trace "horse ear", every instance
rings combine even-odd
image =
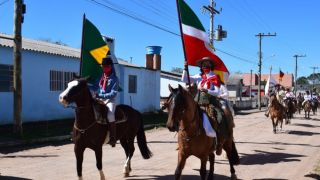
[[[72,74],[74,79],[79,79],[80,77],[78,74],[74,73]]]
[[[179,83],[178,87],[179,91],[182,92],[183,92],[184,89],[183,88]]]
[[[168,85],[169,91],[172,92],[173,90],[172,86],[169,84]]]
[[[90,78],[90,76],[87,76],[84,78],[87,82]]]

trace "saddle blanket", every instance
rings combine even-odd
[[[215,138],[213,137],[217,137],[216,132],[212,127],[210,121],[209,123],[209,119],[206,113],[204,111],[203,114],[203,126],[205,130],[207,136]]]

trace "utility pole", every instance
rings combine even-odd
[[[298,62],[297,64],[298,57],[306,57],[306,55],[295,55],[293,56],[295,59],[295,84],[294,85],[295,89],[294,87],[295,92],[295,96],[296,96],[297,88],[297,76],[298,66]]]
[[[250,96],[250,100],[252,104],[252,68],[250,71],[250,90],[249,92]]]
[[[262,54],[261,50],[262,42],[262,37],[265,37],[276,36],[276,33],[272,34],[268,33],[269,34],[260,33],[254,36],[259,37],[259,59],[258,66],[259,70],[258,79],[258,107],[260,111],[261,109],[261,74],[262,58]]]
[[[320,68],[318,67],[309,67],[313,69],[313,82],[312,89],[313,91],[314,87],[316,76],[315,78],[316,74],[315,76],[315,70]]]
[[[203,12],[204,12],[208,11],[210,15],[210,25],[209,40],[210,45],[214,50],[214,35],[215,37],[214,28],[214,15],[216,14],[220,14],[221,9],[220,11],[219,11],[215,9],[216,4],[215,4],[214,0],[210,0],[210,5],[206,6],[203,6]],[[226,31],[223,31],[221,25],[219,25],[216,33],[217,39],[218,41],[221,40],[226,37]]]
[[[22,87],[21,70],[22,72],[21,64],[21,60],[22,40],[21,29],[23,21],[23,14],[25,13],[26,7],[24,3],[23,5],[23,0],[15,0],[14,9],[14,46],[13,51],[14,55],[13,72],[13,86],[14,106],[14,110],[13,114],[14,120],[14,133],[18,134],[21,136],[23,135],[22,122],[21,118],[22,106]]]

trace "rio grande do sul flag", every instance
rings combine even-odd
[[[109,48],[106,43],[103,39],[98,29],[87,19],[86,19],[84,15],[83,25],[82,40],[81,56],[80,73],[81,78],[82,77],[88,77],[89,75],[89,83],[92,84],[98,83],[102,74],[102,69],[101,67],[102,59],[107,56],[108,52],[109,52]]]
[[[222,60],[216,55],[214,53],[212,49],[209,45],[209,39],[207,34],[202,24],[199,19],[190,7],[182,0],[177,0],[178,6],[180,13],[182,36],[184,42],[186,58],[189,65],[196,66],[198,61],[204,57],[209,57],[213,60],[215,64],[215,68],[214,72],[220,76],[220,78],[223,82],[227,81],[229,76],[229,72]]]

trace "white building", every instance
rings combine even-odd
[[[170,84],[173,88],[177,88],[179,84],[183,86],[184,87],[186,83],[182,82],[181,79],[182,74],[172,72],[162,71],[161,72],[161,76],[160,85],[161,89],[160,92],[160,96],[161,98],[165,98],[169,97],[170,93],[168,86]]]
[[[22,122],[40,121],[49,120],[54,120],[74,117],[74,113],[73,109],[64,108],[58,101],[58,95],[65,89],[66,85],[72,78],[72,73],[79,74],[80,60],[80,50],[56,44],[23,38],[22,45]],[[160,109],[160,70],[152,69],[148,69],[130,64],[123,61],[119,61],[119,65],[116,65],[117,74],[120,80],[120,85],[123,90],[118,96],[118,102],[121,103],[131,105],[136,109],[142,112],[154,111]],[[13,124],[13,41],[0,38],[0,124]],[[114,43],[113,39],[107,44]],[[0,34],[0,36],[10,36]],[[114,50],[113,45],[110,50]],[[115,64],[117,59],[114,57]]]

